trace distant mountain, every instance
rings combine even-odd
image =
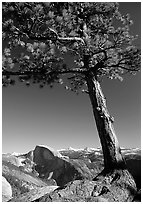
[[[2,175],[5,177],[12,187],[13,195],[12,201],[20,200],[22,195],[23,195],[22,199],[26,198],[26,196],[30,196],[29,201],[37,200],[42,194],[43,196],[42,189],[43,188],[45,193],[55,189],[68,183],[71,181],[78,180],[87,179],[91,181],[96,177],[99,172],[101,172],[104,166],[103,161],[103,156],[101,148],[93,148],[75,149],[71,147],[66,149],[62,149],[57,151],[50,147],[43,145],[37,145],[34,150],[31,150],[27,153],[8,153],[2,155]],[[134,178],[139,190],[141,186],[141,150],[138,148],[121,148],[122,153],[125,158],[127,165],[128,169]],[[46,186],[55,186],[48,189]],[[32,196],[29,192],[33,192],[33,198]],[[38,190],[32,190],[36,188]]]

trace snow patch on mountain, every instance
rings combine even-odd
[[[47,148],[53,152],[54,152],[55,156],[57,153],[59,157],[60,156],[62,157],[64,156],[59,153],[65,152],[63,153],[69,152],[74,153],[74,152],[87,154],[92,153],[96,154],[97,155],[102,155],[102,149],[100,148],[87,147],[83,148],[75,148],[71,147],[63,149],[55,150],[52,148],[48,146],[41,144],[37,146]],[[129,148],[121,147],[121,150],[123,154],[127,155],[132,154],[136,154],[140,152],[141,150],[138,148]],[[14,156],[19,157],[23,155],[25,155],[25,153],[11,152],[13,153],[3,153],[3,155],[9,154]]]
[[[88,147],[82,148],[76,148],[78,149],[71,147],[63,149],[56,150],[60,152],[63,151],[72,151],[76,152],[83,151],[91,152],[96,151],[101,151],[101,149],[99,148],[92,148]]]
[[[24,154],[26,153],[22,153],[12,152],[11,155],[15,156],[19,156]]]

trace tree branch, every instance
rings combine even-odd
[[[83,39],[79,37],[58,37],[57,39],[60,43],[73,42],[77,42],[77,41],[82,43],[84,46],[85,43]]]
[[[139,69],[133,69],[127,68],[123,66],[122,67],[120,63],[114,65],[108,66],[109,68],[112,67],[118,67],[128,71],[139,71]]]
[[[75,41],[79,41],[83,44],[85,44],[84,40],[82,38],[78,37],[59,37],[57,33],[54,29],[50,28],[48,28],[52,33],[53,31],[53,35],[54,33],[57,37],[57,40],[62,43],[63,42],[68,42]]]
[[[130,72],[135,71],[136,72],[140,70],[138,69],[132,69],[124,67],[119,65],[118,67],[128,71],[132,71]]]
[[[100,49],[94,52],[94,50],[92,53],[93,55],[101,53],[105,53],[104,54],[106,57],[107,55],[106,51],[110,49],[114,49],[115,47],[115,45],[112,45],[112,46],[102,49]]]
[[[25,30],[23,31],[22,32],[19,28],[15,27],[15,29],[18,33],[19,31],[19,34],[25,35],[27,37],[32,40],[38,40],[36,41],[43,40],[41,41],[45,40],[44,41],[48,40],[55,41],[59,41],[61,43],[78,42],[77,41],[82,43],[84,46],[85,42],[82,38],[78,37],[62,37],[58,36],[57,32],[54,29],[50,28],[47,29],[47,32],[49,32],[48,35],[45,36],[41,35],[40,36],[31,34],[30,32]],[[51,36],[52,35],[54,36]]]
[[[2,72],[2,76],[18,76],[33,75],[33,76],[40,75],[47,75],[47,76],[51,74],[60,74],[58,75],[62,74],[75,73],[85,74],[86,72],[86,70],[82,70],[78,68],[74,68],[76,69],[68,70],[60,70],[50,71],[48,72],[47,70],[33,71],[9,71],[5,70]]]

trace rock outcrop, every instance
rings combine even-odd
[[[18,167],[6,161],[3,161],[2,166],[2,174],[7,180],[10,184],[12,188],[13,197],[16,197],[26,192],[32,191],[31,190],[39,187],[43,187],[48,185],[47,182],[42,181],[41,179],[37,177],[32,174],[31,175],[28,173],[22,170]]]
[[[40,165],[44,165],[45,163],[46,162],[50,160],[53,160],[53,158],[58,157],[58,158],[62,158],[62,155],[57,151],[50,147],[43,145],[37,145],[34,150],[33,153],[33,160],[34,162],[39,164]]]
[[[12,197],[12,188],[10,184],[6,179],[6,178],[2,176],[2,202],[6,202],[10,200]]]
[[[129,202],[133,201],[134,197],[136,193],[136,186],[134,181],[132,177],[127,170],[115,170],[115,171],[106,175],[100,175],[102,176],[96,178],[96,181],[82,180],[77,180],[69,183],[65,186],[62,188],[57,189],[53,192],[42,197],[37,200],[39,202]]]
[[[11,199],[10,202],[30,202],[34,201],[38,199],[46,194],[48,194],[58,188],[58,186],[45,186],[45,187],[34,189],[29,192],[25,193],[21,195],[16,198]]]
[[[42,178],[50,178],[54,179],[57,183],[57,185],[62,186],[69,182],[73,180],[86,178],[88,179],[92,179],[92,175],[90,171],[87,167],[85,163],[81,160],[73,160],[67,159],[64,157],[58,152],[48,147],[44,146],[36,146],[36,147],[33,152],[33,160],[35,164],[35,170],[39,173],[39,177]]]

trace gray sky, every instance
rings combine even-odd
[[[27,87],[19,83],[14,86],[6,88],[3,88],[2,95],[2,131],[3,135],[2,140],[2,152],[26,152],[31,150],[38,144],[44,144],[52,147],[56,149],[71,147],[77,148],[92,147],[100,147],[99,140],[88,95],[84,94],[77,95],[64,89],[63,87],[59,85],[52,89],[48,87],[41,89],[36,86]],[[126,76],[122,82],[115,80],[111,80],[107,79],[103,81],[101,85],[104,93],[107,99],[107,104],[109,112],[114,116],[115,120],[114,126],[121,147],[140,147],[141,143],[140,136],[141,138],[141,94],[140,81],[141,83],[140,72],[135,76]],[[140,46],[141,17],[140,3],[120,3],[120,9],[122,13],[130,13],[134,23],[131,29],[131,33],[140,35],[136,45]]]

